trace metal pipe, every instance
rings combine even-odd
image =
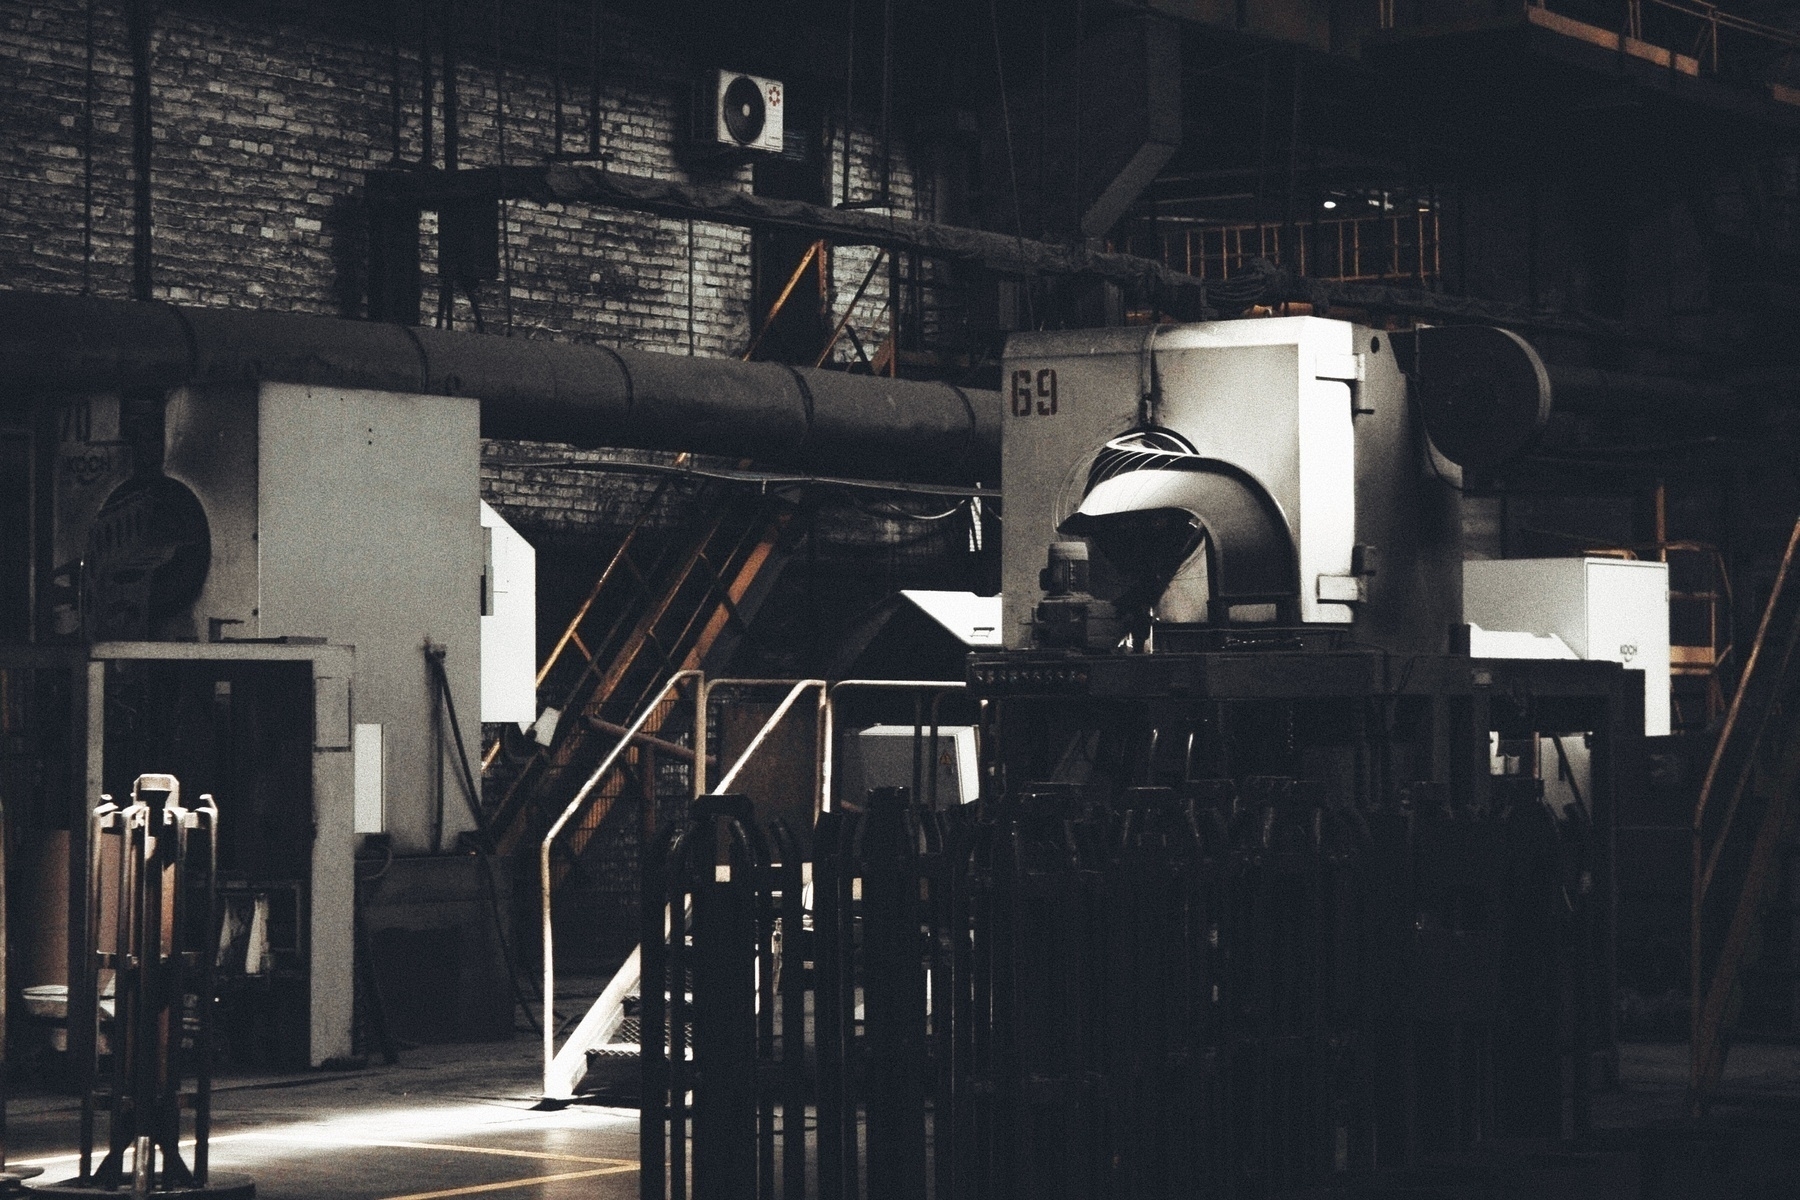
[[[875,478],[950,481],[994,480],[998,478],[1000,401],[999,393],[777,364],[682,356],[303,315],[0,291],[0,373],[21,392],[169,388],[183,385],[282,382],[480,399],[484,437],[725,454],[771,465]]]
[[[910,689],[938,691],[967,690],[963,681],[852,679],[837,682],[823,691],[821,699],[822,721],[820,748],[819,812],[831,810],[835,738],[835,705],[838,692],[845,689]]]
[[[1715,410],[1721,406],[1736,408],[1750,398],[1743,389],[1729,382],[1645,375],[1546,363],[1555,410],[1598,413],[1674,409],[1702,412]]]
[[[555,838],[585,804],[588,798],[666,697],[684,680],[704,678],[699,670],[685,670],[673,674],[628,727],[628,734],[620,739],[588,778],[543,837],[540,847],[540,870],[542,922],[544,1083],[546,1096],[550,1095],[555,1054],[555,1032],[554,1007],[555,993],[552,904],[551,848]],[[697,771],[704,760],[704,753],[696,754]]]

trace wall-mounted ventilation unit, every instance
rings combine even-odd
[[[778,81],[737,72],[721,70],[717,72],[712,92],[713,140],[719,146],[780,154],[784,148],[784,85]]]

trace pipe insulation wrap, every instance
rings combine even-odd
[[[12,391],[116,390],[262,381],[478,398],[484,437],[708,453],[750,458],[772,466],[869,477],[954,482],[994,481],[998,479],[1000,399],[996,392],[830,371],[392,325],[305,315],[0,291],[0,385]]]

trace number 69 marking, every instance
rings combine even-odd
[[[1057,378],[1055,369],[1040,369],[1034,373],[1026,368],[1013,372],[1011,390],[1011,410],[1015,417],[1035,415],[1044,416],[1056,415],[1058,409]]]

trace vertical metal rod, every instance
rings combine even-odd
[[[457,22],[457,0],[440,0],[442,17],[441,40],[442,66],[444,170],[454,172],[459,169],[460,140],[456,45],[459,34]]]
[[[692,1073],[688,1057],[692,1019],[689,986],[690,974],[688,936],[692,897],[699,885],[691,859],[703,853],[693,845],[699,839],[691,820],[685,837],[678,841],[670,857],[670,923],[668,935],[669,1043],[670,1048],[669,1087],[669,1171],[671,1200],[686,1200],[688,1195],[689,1125],[688,1095]],[[710,852],[705,857],[710,868]]]
[[[799,841],[784,822],[776,825],[782,859],[781,882],[781,1066],[785,1082],[782,1106],[783,1142],[782,1200],[804,1200],[806,1188],[806,1099],[808,1084],[805,1049],[806,1029],[806,944],[803,859]],[[814,938],[821,936],[815,923]]]
[[[669,892],[668,869],[678,833],[671,825],[645,837],[640,865],[640,1088],[641,1094],[639,1152],[640,1200],[664,1200],[668,1166],[669,1039],[665,1017],[670,982],[667,949],[674,910]]]
[[[200,978],[201,982],[195,1101],[195,1181],[203,1188],[207,1183],[210,1160],[212,1057],[216,987],[216,956],[206,944],[217,924],[218,809],[211,794],[202,794],[198,816],[205,830],[207,850],[205,885],[205,923],[202,930]]]
[[[857,0],[847,0],[847,8],[845,42],[846,46],[845,79],[845,104],[843,118],[843,153],[840,206],[847,208],[851,201],[852,129],[854,118],[854,77],[856,38],[856,16]]]
[[[84,1181],[91,1179],[97,1066],[97,1053],[99,949],[102,843],[106,823],[116,808],[109,795],[101,794],[101,803],[92,810],[88,817],[87,869],[84,879],[88,896],[80,962],[81,990],[90,994],[91,1004],[80,1014],[71,1002],[70,1025],[83,1015],[89,1024],[85,1037],[76,1039],[71,1028],[71,1051],[82,1053],[75,1072],[82,1097],[78,1178]],[[71,979],[72,1000],[78,983]]]
[[[753,1061],[756,1083],[755,1119],[758,1125],[757,1172],[758,1196],[765,1200],[773,1200],[776,1194],[775,1151],[775,1112],[778,1089],[770,1085],[779,1066],[775,1057],[777,964],[775,949],[776,918],[775,895],[778,877],[766,853],[750,867],[748,884],[755,913],[755,959],[756,1019]]]
[[[94,141],[95,60],[96,48],[95,7],[98,0],[85,0],[85,44],[82,131],[83,189],[83,224],[82,295],[90,294],[92,290],[94,196]]]
[[[923,696],[916,692],[912,694],[913,728],[911,741],[912,761],[912,781],[909,796],[916,799],[923,794],[924,764]]]

